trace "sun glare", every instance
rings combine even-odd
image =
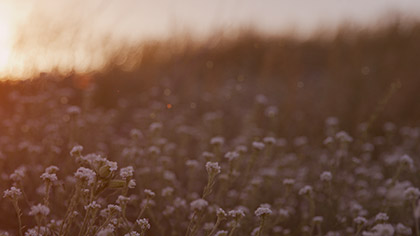
[[[6,73],[9,62],[11,49],[11,42],[10,44],[11,36],[11,30],[9,22],[5,10],[1,10],[5,8],[0,8],[0,76],[4,76],[5,72]]]

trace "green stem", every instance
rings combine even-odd
[[[15,209],[18,219],[19,231],[19,236],[23,236],[22,227],[21,214],[22,216],[21,211],[18,205],[18,201],[17,200],[13,200],[13,205]]]
[[[148,207],[149,199],[150,198],[146,198],[146,203],[144,207],[139,213],[134,223],[130,229],[130,231],[133,231],[136,225],[136,221],[139,220],[147,208]]]
[[[185,236],[190,236],[191,231],[193,226],[194,220],[197,214],[197,211],[194,211],[194,212],[187,228],[187,232],[186,232]]]
[[[46,182],[46,191],[44,199],[44,205],[48,207],[49,207],[49,195],[51,187],[51,183],[48,179]]]
[[[220,225],[221,220],[218,216],[216,223],[211,231],[208,235],[208,236],[212,236],[216,231],[219,225]]]
[[[80,230],[78,235],[80,236],[83,235],[85,229],[89,220],[88,218],[90,213],[90,208],[88,208],[85,214],[85,215],[82,226]]]
[[[236,220],[228,236],[233,236],[235,231],[237,227],[237,223]]]
[[[265,221],[265,216],[262,216],[259,228],[257,235],[257,236],[261,236],[263,229]]]

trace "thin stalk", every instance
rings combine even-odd
[[[19,208],[17,200],[13,200],[13,205],[15,209],[18,219],[19,231],[19,236],[23,236],[22,227],[22,223],[21,218],[22,214],[20,208]]]
[[[220,217],[218,217],[216,222],[210,233],[209,232],[208,236],[212,236],[216,231],[221,222],[221,221]]]
[[[263,229],[265,221],[265,216],[262,216],[260,224],[259,229],[256,236],[261,236]]]
[[[235,231],[237,227],[237,223],[236,220],[228,236],[233,236]]]

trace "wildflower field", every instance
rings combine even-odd
[[[63,76],[45,74],[31,80],[0,82],[0,187],[2,194],[0,205],[0,235],[92,235],[157,236],[326,235],[330,236],[347,235],[419,235],[420,197],[419,159],[420,147],[420,72],[416,63],[419,54],[420,27],[415,25],[408,29],[396,24],[374,32],[341,32],[333,39],[312,38],[307,40],[246,34],[236,39],[171,48],[171,43],[151,43],[142,49],[142,60],[129,71],[114,66],[101,73]]]

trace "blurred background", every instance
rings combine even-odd
[[[183,40],[189,39],[198,40],[207,39],[211,36],[219,38],[236,36],[244,30],[251,29],[265,35],[291,35],[301,38],[306,38],[316,35],[330,36],[343,26],[360,29],[368,27],[373,28],[382,26],[398,19],[406,21],[417,19],[420,14],[420,2],[415,0],[376,0],[370,1],[322,0],[318,1],[302,0],[297,1],[289,0],[223,0],[205,1],[183,0],[159,0],[155,1],[135,0],[85,0],[1,0],[0,5],[0,77],[27,77],[54,70],[64,74],[74,70],[78,72],[88,72],[102,69],[115,54],[123,54],[128,57],[132,48],[152,40],[164,41],[176,39]],[[216,43],[213,37],[211,43],[214,47]]]
[[[12,88],[29,87],[26,91],[37,88],[36,83],[47,83],[48,78],[59,79],[63,85],[82,90],[95,83],[97,105],[110,108],[117,106],[120,98],[139,93],[155,86],[170,87],[173,92],[182,95],[186,102],[194,100],[205,92],[222,92],[223,88],[247,89],[250,101],[260,92],[274,98],[284,115],[283,122],[300,123],[299,127],[304,131],[316,121],[321,124],[326,116],[336,116],[344,120],[344,127],[355,129],[359,123],[374,120],[390,121],[411,125],[418,124],[420,116],[420,72],[417,62],[420,51],[420,0],[380,0],[364,1],[326,0],[312,1],[273,0],[255,1],[247,0],[181,1],[161,0],[156,1],[122,0],[118,1],[106,0],[58,0],[1,0],[0,5],[0,76],[3,81],[0,92],[0,101],[6,109],[11,106],[6,99]],[[33,79],[28,82],[15,82],[19,79]]]

